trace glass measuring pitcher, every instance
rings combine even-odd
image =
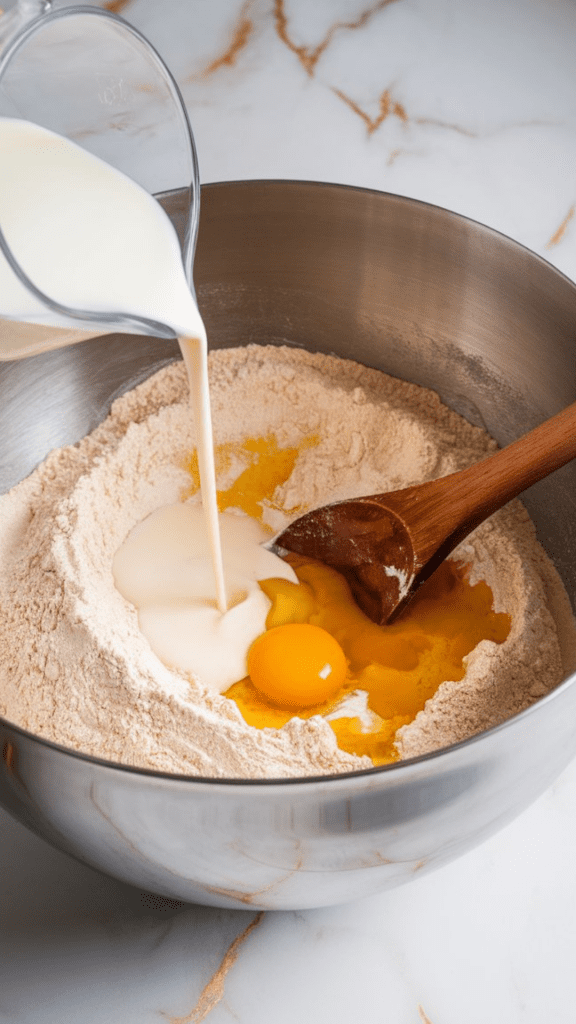
[[[152,195],[188,184],[189,194],[188,211],[179,238],[182,265],[189,287],[193,294],[192,270],[199,214],[199,174],[193,135],[179,89],[166,65],[145,37],[117,15],[92,7],[72,7],[48,12],[33,20],[12,38],[0,58],[0,117],[29,121],[69,139],[129,177]],[[0,204],[0,272],[16,277],[28,305],[15,313],[2,308],[2,288],[0,292],[0,359],[13,359],[113,331],[174,338],[174,330],[161,321],[121,309],[103,312],[85,304],[67,305],[54,282],[54,272],[46,277],[52,284],[45,288],[43,267],[52,269],[49,239],[42,237],[41,223],[36,226],[43,265],[30,275],[14,234],[5,226],[10,219]],[[17,221],[17,211],[10,209],[10,216]]]

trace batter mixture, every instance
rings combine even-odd
[[[196,445],[184,365],[177,362],[116,401],[107,420],[78,445],[53,452],[30,477],[0,499],[0,712],[14,723],[56,742],[110,760],[173,772],[222,777],[282,777],[341,772],[372,766],[372,760],[341,750],[329,722],[320,716],[290,718],[281,728],[255,728],[246,723],[237,706],[198,673],[169,667],[155,654],[139,628],[137,609],[115,587],[111,565],[130,530],[157,509],[183,500],[199,501],[193,453]],[[252,346],[211,354],[210,373],[214,433],[221,451],[218,486],[226,492],[245,468],[242,445],[246,438],[273,437],[279,450],[298,451],[292,472],[258,513],[275,533],[303,510],[341,498],[400,488],[466,467],[495,447],[487,435],[441,405],[435,394],[347,361],[296,350]],[[395,751],[402,759],[437,749],[501,722],[547,693],[574,667],[574,627],[568,600],[555,570],[536,541],[533,528],[520,502],[514,502],[477,530],[454,555],[471,566],[470,583],[485,579],[494,594],[494,611],[510,617],[510,630],[502,643],[483,640],[467,657],[465,678],[443,684],[413,721],[397,730]]]

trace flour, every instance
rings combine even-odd
[[[371,766],[371,761],[340,751],[329,724],[318,717],[305,721],[295,718],[280,730],[249,728],[232,701],[208,692],[200,681],[169,669],[156,658],[138,628],[136,613],[115,588],[111,571],[113,555],[132,527],[156,508],[179,500],[191,483],[185,463],[196,443],[183,364],[171,365],[115,402],[107,420],[77,446],[57,450],[26,480],[0,499],[0,712],[13,723],[65,746],[113,761],[171,772],[217,777],[282,777],[337,773]],[[487,435],[444,407],[435,394],[351,362],[295,350],[251,346],[210,354],[210,374],[214,432],[218,444],[274,433],[281,447],[298,445],[309,434],[319,435],[319,444],[303,451],[288,482],[278,490],[263,519],[277,531],[291,518],[281,511],[415,484],[472,464],[495,447]],[[470,655],[464,680],[444,683],[416,719],[397,734],[400,756],[409,757],[453,743],[503,720],[548,693],[574,666],[574,627],[568,601],[557,574],[535,539],[533,527],[519,501],[513,503],[475,531],[456,553],[472,564],[472,580],[485,579],[493,590],[496,609],[512,616],[511,634],[501,646],[484,640]],[[232,460],[218,485],[228,487],[241,467]]]

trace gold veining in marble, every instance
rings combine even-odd
[[[456,123],[444,121],[440,119],[419,117],[413,120],[416,125],[435,127],[440,128],[455,132],[469,138],[480,138],[479,133]]]
[[[285,9],[285,0],[274,0],[274,15],[276,31],[280,39],[297,57],[307,74],[312,77],[319,59],[329,46],[335,34],[341,30],[352,31],[364,27],[378,12],[398,0],[379,0],[362,11],[356,19],[351,21],[335,21],[328,30],[322,41],[315,46],[298,45],[291,37],[289,26],[289,19]]]
[[[239,54],[246,46],[254,30],[254,23],[249,15],[253,0],[245,0],[240,10],[236,24],[233,31],[231,40],[224,52],[214,59],[201,73],[200,77],[205,78],[224,67],[233,67],[236,63]]]
[[[418,1006],[418,1011],[422,1024],[433,1024],[429,1018],[425,1012],[421,1005]]]
[[[546,248],[551,248],[558,244],[562,239],[569,225],[573,218],[576,211],[576,204],[572,204],[568,212],[557,229],[552,235],[546,245]]]
[[[112,13],[116,14],[120,14],[129,4],[132,0],[106,0],[108,1],[104,4],[104,8]]]
[[[397,147],[390,152],[386,161],[386,167],[391,168],[400,157],[424,157],[427,155],[425,149],[422,148],[408,147]]]
[[[390,115],[398,117],[404,125],[407,125],[409,120],[404,106],[393,98],[389,88],[385,89],[381,94],[379,98],[379,111],[376,117],[372,118],[350,97],[341,90],[332,86],[332,91],[355,113],[362,119],[366,126],[368,135],[371,136]]]
[[[243,931],[237,937],[228,948],[218,968],[204,987],[196,1004],[190,1012],[182,1017],[172,1016],[168,1018],[169,1024],[200,1024],[215,1008],[219,1004],[223,997],[226,976],[237,960],[242,946],[251,933],[263,920],[264,912],[260,911]]]

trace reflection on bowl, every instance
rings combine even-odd
[[[397,885],[468,850],[512,819],[548,786],[576,751],[576,685],[569,678],[552,694],[503,725],[457,746],[414,760],[344,776],[280,781],[230,781],[172,776],[103,762],[48,743],[0,720],[0,801],[8,810],[55,846],[114,876],[164,896],[225,907],[292,909],[333,904]],[[291,182],[239,182],[205,187],[195,276],[201,309],[213,348],[258,342],[292,344],[351,358],[437,391],[444,402],[506,443],[576,399],[573,372],[576,287],[543,261],[502,236],[453,214],[411,200],[349,187]],[[0,491],[14,485],[53,447],[78,440],[103,418],[112,398],[178,354],[171,342],[112,337],[0,367]],[[576,469],[571,465],[527,493],[525,502],[572,599],[576,591],[576,544],[571,527]],[[184,195],[176,191],[163,200],[176,223],[184,214]]]

